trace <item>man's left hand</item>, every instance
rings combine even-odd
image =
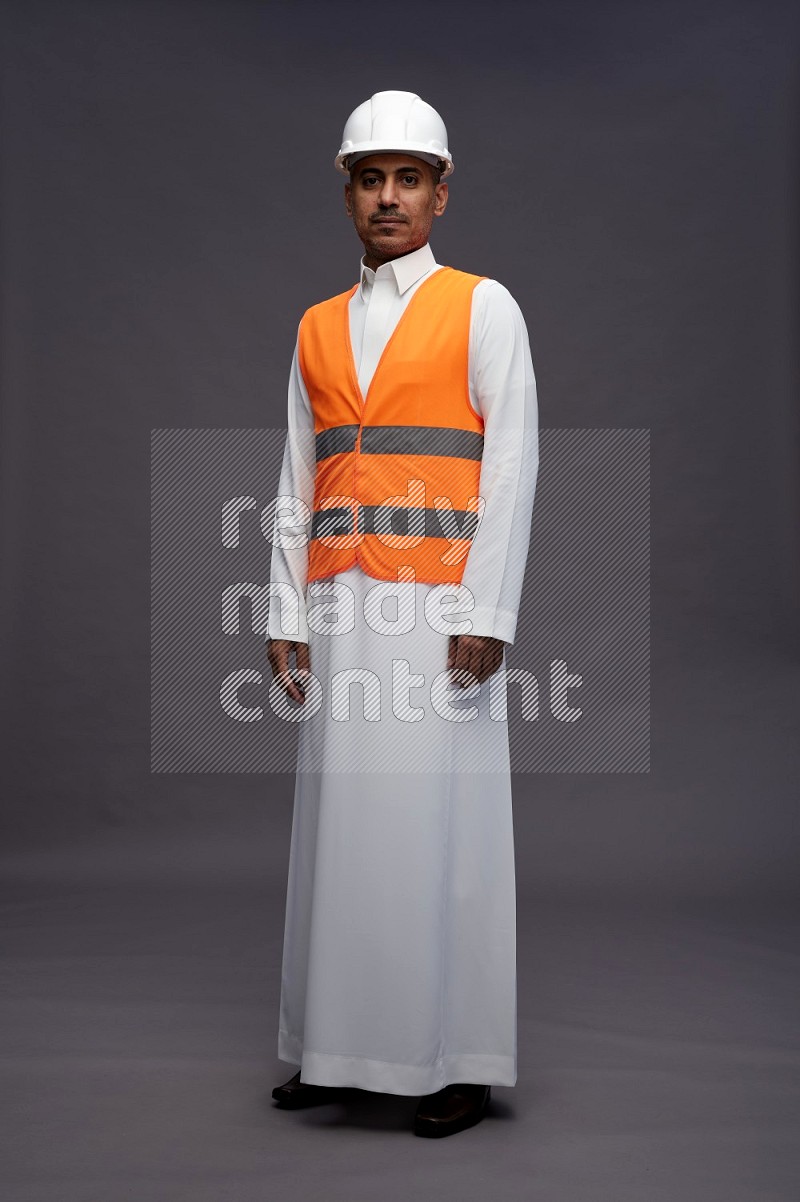
[[[447,669],[454,669],[458,672],[465,671],[470,672],[480,684],[493,674],[501,666],[505,644],[502,640],[486,636],[461,635],[450,637],[448,653]],[[473,682],[468,678],[459,676],[454,673],[452,679],[462,688]]]

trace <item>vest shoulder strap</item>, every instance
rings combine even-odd
[[[303,321],[319,317],[324,318],[330,314],[346,306],[358,286],[357,284],[342,292],[315,304],[306,309],[303,315]]]

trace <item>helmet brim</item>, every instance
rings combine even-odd
[[[347,162],[354,156],[361,158],[371,154],[384,153],[407,153],[412,156],[421,158],[432,164],[441,165],[441,179],[451,175],[454,169],[453,161],[449,156],[432,151],[429,144],[415,143],[408,143],[402,146],[387,146],[382,142],[363,142],[349,146],[346,151],[340,150],[334,161],[335,168],[344,175],[349,175],[350,169]]]

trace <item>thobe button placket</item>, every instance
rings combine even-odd
[[[397,295],[396,283],[393,274],[377,274],[370,290],[367,305],[363,339],[358,367],[358,379],[362,394],[365,396],[386,341],[393,301]]]

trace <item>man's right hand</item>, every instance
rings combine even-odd
[[[305,699],[305,684],[301,681],[294,681],[290,675],[289,662],[291,653],[295,652],[296,668],[310,673],[310,656],[308,643],[285,640],[277,640],[269,639],[267,648],[268,658],[274,677],[287,695],[302,705]]]

